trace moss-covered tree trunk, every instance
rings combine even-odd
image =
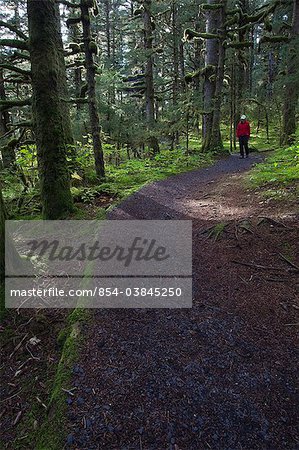
[[[5,307],[4,286],[5,274],[5,223],[6,215],[3,198],[2,194],[1,185],[0,188],[0,319],[1,319],[4,313]]]
[[[236,96],[234,124],[236,129],[237,124],[240,120],[240,116],[245,113],[244,106],[243,104],[246,91],[248,91],[249,85],[248,81],[249,57],[249,49],[245,47],[236,49],[235,68]],[[238,38],[239,42],[249,41],[249,34],[248,29],[244,28],[244,23],[242,20],[243,15],[240,15],[238,34]],[[239,6],[241,10],[244,14],[249,11],[249,4],[248,0],[239,0]]]
[[[61,218],[71,211],[73,206],[70,188],[70,176],[67,161],[67,155],[68,145],[72,143],[72,136],[69,110],[67,101],[68,97],[65,66],[60,25],[59,8],[55,0],[27,0],[29,35],[29,41],[33,92],[32,107],[36,137],[43,215],[45,219],[56,219]]]
[[[15,158],[15,153],[14,148],[10,145],[3,145],[1,148],[2,163],[4,168],[10,168],[14,166],[16,157]],[[0,112],[0,136],[2,136],[9,131],[8,124],[10,120],[8,110],[4,110]],[[3,69],[0,69],[0,100],[7,100],[6,95],[4,81]]]
[[[152,7],[152,0],[144,0],[143,4],[144,8],[143,18],[144,30],[144,44],[146,55],[145,80],[146,86],[145,90],[146,110],[146,115],[148,130],[150,135],[149,140],[149,146],[152,150],[153,154],[159,153],[159,144],[157,138],[153,133],[154,133],[156,121],[155,116],[155,92],[154,88],[153,67],[154,63],[153,58],[154,49],[153,46],[153,24],[151,11]]]
[[[208,38],[206,44],[205,71],[203,101],[204,109],[202,125],[202,151],[212,151],[221,149],[223,147],[220,129],[220,113],[221,99],[224,71],[224,48],[222,44],[223,32],[224,34],[223,26],[225,18],[225,2],[219,3],[218,0],[210,0],[206,3],[212,7],[207,9],[206,33],[210,34],[219,35],[219,38]]]
[[[86,74],[88,98],[90,122],[93,142],[93,147],[95,162],[95,170],[98,178],[103,178],[105,175],[104,159],[101,138],[101,130],[97,106],[95,77],[96,69],[93,58],[93,55],[96,51],[96,44],[92,40],[91,33],[90,14],[89,9],[91,2],[87,0],[81,0],[80,6],[81,10],[81,18],[83,30],[83,39],[85,56]]]
[[[282,145],[291,145],[294,141],[297,124],[296,121],[296,111],[298,106],[299,88],[299,7],[298,0],[294,0],[291,39],[288,50],[287,75],[285,84],[284,95],[283,120]]]
[[[224,26],[226,14],[226,0],[223,0],[221,4],[222,4],[222,8],[219,9],[219,19],[220,25],[217,31],[219,35],[218,63],[216,73],[216,83],[214,95],[213,116],[212,125],[212,129],[210,143],[210,149],[215,150],[219,150],[223,148],[223,145],[220,128],[221,118],[221,110],[222,98],[224,75],[225,65],[224,67],[225,59],[225,48],[223,44],[225,36],[225,31]]]
[[[172,95],[172,99],[173,107],[176,112],[177,109],[180,84],[179,83],[179,32],[178,34],[179,28],[178,24],[179,16],[179,12],[178,7],[177,0],[172,0],[172,35],[173,57],[173,74]],[[172,141],[174,145],[179,145],[179,133],[177,129],[173,134]]]
[[[6,213],[2,194],[1,185],[0,187],[0,283],[1,285],[4,281],[5,273],[5,227]]]

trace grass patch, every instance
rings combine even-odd
[[[263,189],[263,195],[268,198],[285,199],[292,199],[297,197],[299,193],[299,145],[295,145],[288,148],[281,148],[273,152],[270,156],[266,158],[265,162],[259,164],[250,171],[247,179],[251,187],[255,188],[262,187]]]
[[[145,185],[152,182],[164,179],[172,175],[193,170],[210,165],[214,162],[215,155],[211,153],[198,153],[184,154],[180,148],[172,151],[168,150],[163,150],[152,159],[140,159],[128,160],[117,167],[109,165],[106,169],[106,180],[98,188],[105,192],[109,192],[114,195],[119,199],[125,198],[138,190]]]

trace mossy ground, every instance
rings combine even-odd
[[[248,173],[247,180],[248,185],[254,188],[261,187],[263,196],[271,199],[282,200],[295,200],[299,195],[299,145],[294,145],[288,148],[280,148],[271,153],[263,163],[259,164]]]

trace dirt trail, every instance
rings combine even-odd
[[[242,186],[242,172],[254,162],[260,160],[260,156],[252,156],[247,160],[239,160],[235,155],[218,162],[212,167],[180,175],[149,185],[125,201],[111,213],[110,219],[193,219],[193,308],[189,310],[99,310],[94,313],[94,321],[83,330],[85,345],[79,361],[74,367],[73,379],[76,395],[68,400],[68,427],[67,448],[80,449],[135,450],[239,450],[266,450],[296,449],[299,444],[296,432],[296,361],[299,351],[295,337],[295,318],[299,288],[298,274],[278,253],[294,256],[298,252],[299,232],[292,205],[282,208],[263,201],[256,193],[246,191]],[[227,224],[218,239],[209,239],[205,230],[220,222]],[[249,266],[238,265],[232,260],[253,264]],[[260,216],[266,216],[268,220],[260,221]],[[280,270],[269,270],[273,266]]]

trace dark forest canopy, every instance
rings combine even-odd
[[[299,52],[299,13],[298,2],[291,0],[243,0],[171,1],[76,0],[6,0],[1,2],[0,119],[2,165],[5,169],[13,167],[20,149],[37,147],[37,156],[45,217],[54,217],[53,210],[55,199],[60,198],[57,217],[72,210],[69,173],[78,172],[76,147],[79,142],[84,146],[89,133],[93,150],[95,174],[98,180],[105,178],[105,146],[112,146],[116,153],[125,148],[128,156],[139,157],[158,155],[161,144],[173,149],[182,143],[188,148],[190,138],[198,139],[197,149],[204,152],[221,151],[229,139],[231,151],[236,147],[235,128],[241,114],[246,114],[265,129],[269,139],[269,126],[281,144],[288,145],[294,142],[297,124]]]

